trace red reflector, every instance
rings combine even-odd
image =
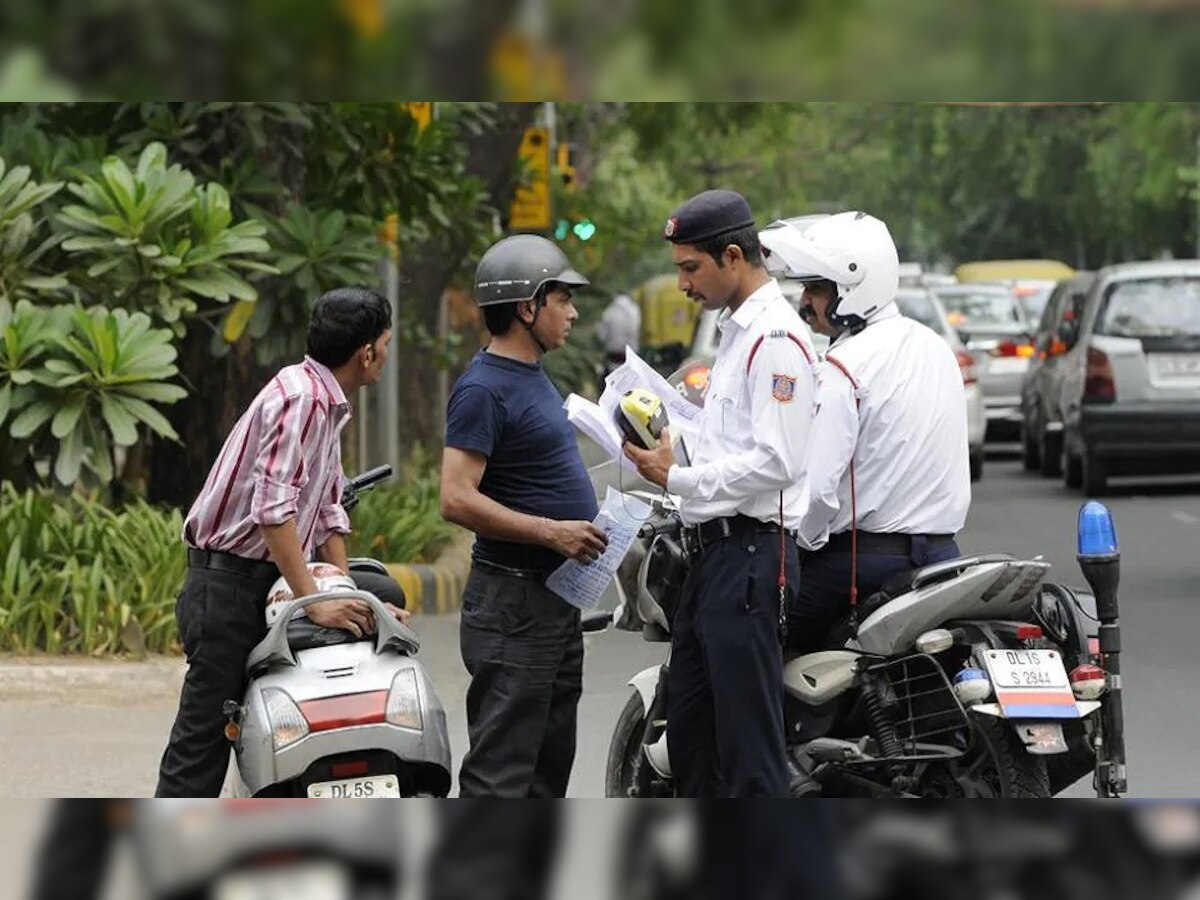
[[[367,761],[358,761],[335,763],[331,765],[331,776],[335,778],[347,778],[367,775],[369,771],[369,765]]]
[[[1041,626],[1029,624],[1018,625],[1016,635],[1018,640],[1028,640],[1039,639],[1043,637],[1043,630]]]
[[[1089,664],[1082,664],[1072,670],[1069,677],[1072,683],[1088,681],[1101,680],[1106,678],[1106,672],[1101,668],[1095,665]]]
[[[1090,654],[1095,657],[1099,657],[1101,653],[1100,643],[1098,637],[1088,637],[1088,649]]]
[[[361,725],[384,723],[389,691],[383,690],[365,693],[344,695],[301,702],[299,707],[312,732],[317,732]]]

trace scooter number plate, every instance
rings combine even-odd
[[[214,900],[351,900],[349,877],[343,867],[335,864],[315,863],[302,865],[292,865],[262,870],[244,870],[227,875],[217,882],[213,894]]]
[[[308,787],[308,797],[316,799],[388,799],[400,797],[398,779],[393,775],[380,775],[334,781],[314,783]]]

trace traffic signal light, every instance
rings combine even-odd
[[[597,230],[595,224],[589,219],[585,218],[576,222],[572,229],[575,236],[580,240],[585,242],[592,238]]]
[[[576,173],[572,161],[572,147],[570,143],[562,142],[556,146],[556,167],[562,180],[563,189],[567,193],[573,193],[576,188]]]
[[[570,232],[570,222],[566,219],[558,219],[554,232],[554,238],[559,241],[565,240]]]

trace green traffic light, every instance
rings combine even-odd
[[[573,231],[576,237],[583,241],[589,240],[596,233],[596,226],[588,219],[584,219],[573,226]]]
[[[560,241],[565,239],[567,237],[569,230],[569,222],[565,219],[559,219],[555,228],[554,235],[555,239]]]

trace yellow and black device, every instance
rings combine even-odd
[[[633,444],[644,449],[658,449],[662,432],[668,423],[667,409],[658,396],[648,390],[638,388],[625,392],[619,403],[616,416],[617,423],[624,437]]]

